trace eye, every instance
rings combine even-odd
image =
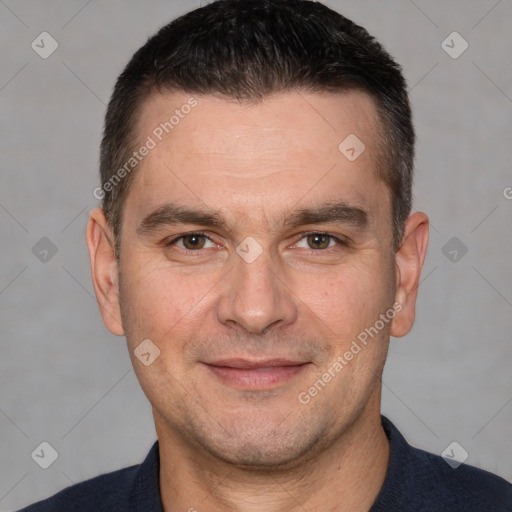
[[[213,247],[216,245],[208,236],[203,233],[188,233],[175,238],[165,245],[168,246],[175,245],[183,249],[192,251],[196,251],[205,248],[205,244],[209,243],[212,244],[208,247]]]
[[[336,237],[327,233],[317,232],[305,234],[303,237],[296,245],[297,247],[301,247],[309,249],[320,250],[324,250],[335,246],[336,245],[346,245],[343,241]],[[306,245],[302,245],[305,243]]]

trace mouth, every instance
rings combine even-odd
[[[267,390],[277,387],[286,383],[306,370],[311,363],[307,362],[282,359],[271,359],[256,361],[252,361],[244,359],[225,359],[207,363],[203,363],[207,368],[211,372],[221,381],[225,384],[239,389],[252,390]]]

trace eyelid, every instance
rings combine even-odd
[[[326,236],[335,241],[339,245],[343,246],[347,246],[349,242],[345,237],[341,237],[324,231],[317,231],[314,230],[310,231],[304,232],[297,234],[301,237],[293,244],[295,245],[299,242],[305,238],[310,235],[317,235]],[[203,236],[207,240],[214,244],[218,245],[209,235],[204,232],[200,231],[191,231],[177,236],[170,240],[164,242],[164,246],[167,247],[172,245],[176,245],[179,241],[188,236],[196,235]],[[316,252],[321,252],[335,247],[329,247],[326,249],[309,249]],[[180,248],[184,251],[191,252],[200,252],[202,249],[193,250],[182,248]]]
[[[340,235],[335,235],[329,232],[321,231],[317,231],[313,230],[313,231],[304,232],[299,234],[300,236],[299,240],[293,245],[295,245],[299,242],[305,238],[310,235],[319,235],[326,236],[335,241],[338,245],[343,246],[349,246],[349,241],[347,238]],[[313,249],[309,249],[313,251],[318,252],[326,251],[327,249]],[[331,249],[335,247],[329,247]]]
[[[177,242],[188,236],[197,235],[202,236],[206,239],[215,244],[215,243],[205,232],[197,231],[193,231],[185,233],[184,233],[175,237],[170,240],[163,241],[163,245],[166,247],[173,245],[176,245]],[[183,248],[184,251],[193,252],[198,252],[201,250],[195,250],[197,251],[190,250]]]

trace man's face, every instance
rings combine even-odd
[[[189,94],[155,95],[145,103],[137,128],[141,144],[151,136],[157,144],[140,163],[124,206],[119,268],[122,322],[136,374],[153,408],[157,429],[225,460],[248,465],[272,465],[290,462],[328,445],[341,435],[367,408],[377,408],[380,396],[379,376],[385,360],[391,323],[389,313],[395,301],[395,261],[392,249],[392,214],[389,188],[375,175],[380,161],[376,148],[377,114],[373,100],[362,92],[337,94],[285,93],[256,104],[240,104],[211,96],[195,96],[197,104],[160,142],[153,131],[191,98]],[[146,338],[159,348],[161,354],[147,367],[133,353]],[[361,333],[370,328],[374,330],[350,361],[344,355]],[[360,147],[338,147],[352,133],[365,145],[365,150],[354,160]],[[182,212],[197,212],[196,217],[174,215],[177,208]],[[215,214],[215,223],[198,216]],[[388,311],[388,322],[375,323]]]

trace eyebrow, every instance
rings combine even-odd
[[[348,224],[355,228],[364,229],[368,226],[368,214],[362,208],[350,205],[344,202],[339,202],[335,203],[331,203],[314,207],[302,208],[293,213],[285,219],[283,226],[294,228],[309,224],[334,223]]]
[[[136,230],[138,236],[149,236],[159,229],[182,224],[195,224],[211,228],[221,228],[229,233],[233,232],[220,211],[212,210],[200,210],[169,203],[160,207],[148,215],[141,221]],[[368,215],[365,210],[357,206],[350,205],[344,202],[336,202],[299,209],[281,216],[281,225],[285,228],[295,228],[309,224],[336,223],[347,224],[355,228],[364,229],[368,227]]]

